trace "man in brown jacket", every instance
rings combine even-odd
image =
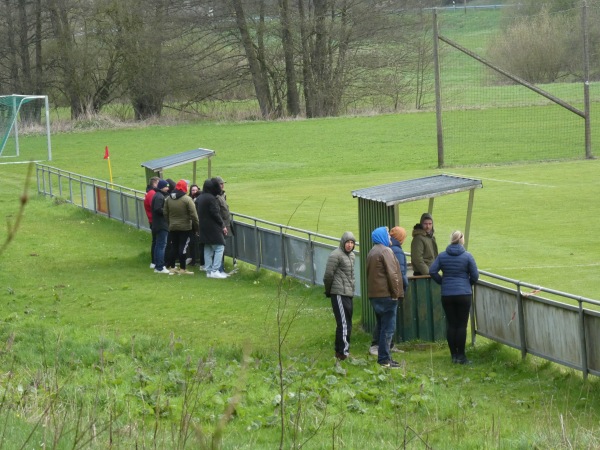
[[[390,247],[391,242],[387,227],[379,227],[372,232],[373,247],[368,254],[366,267],[367,275],[367,286],[368,296],[375,313],[378,327],[380,331],[378,351],[378,364],[386,368],[400,368],[399,364],[391,359],[390,352],[390,345],[395,332],[398,303],[403,300],[404,294],[401,270],[398,261]]]

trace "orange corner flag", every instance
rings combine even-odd
[[[108,159],[110,158],[109,154],[109,150],[107,145],[105,148],[104,159]]]

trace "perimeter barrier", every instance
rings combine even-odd
[[[481,278],[475,287],[473,307],[471,311],[471,340],[475,345],[476,334],[519,350],[523,358],[530,354],[581,371],[585,379],[589,373],[600,377],[600,347],[594,344],[600,341],[600,301],[550,289],[480,270]],[[339,245],[339,238],[324,235],[259,219],[241,214],[232,213],[235,234],[226,251],[228,256],[255,266],[257,270],[262,268],[315,285],[321,285],[329,253]],[[104,181],[87,177],[37,163],[36,168],[38,194],[57,198],[95,213],[147,231],[149,227],[143,204],[145,193]],[[395,339],[404,341],[416,339],[436,340],[445,338],[439,329],[435,329],[435,321],[441,320],[439,304],[434,298],[439,289],[429,277],[411,277],[406,297],[398,317],[399,329]],[[360,295],[360,280],[357,278],[356,295]],[[359,274],[359,258],[356,258],[355,274]],[[553,298],[540,297],[540,293],[547,294]]]

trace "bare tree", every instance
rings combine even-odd
[[[247,59],[261,113],[264,118],[270,117],[273,112],[273,104],[267,71],[264,62],[264,33],[260,27],[257,33],[258,44],[254,43],[250,34],[243,5],[241,0],[231,0],[235,15],[236,24],[240,34],[242,43]],[[260,23],[264,25],[264,0],[259,0],[260,12]]]

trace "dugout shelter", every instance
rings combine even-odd
[[[376,228],[386,225],[389,229],[400,225],[399,205],[412,201],[429,200],[428,211],[433,216],[434,200],[438,197],[468,191],[469,195],[464,232],[466,249],[468,244],[475,189],[483,187],[481,180],[460,177],[442,174],[433,176],[401,181],[352,191],[352,196],[358,199],[358,207],[360,254],[360,280],[363,316],[363,327],[370,333],[375,325],[376,319],[368,298],[366,274],[366,259],[371,246],[371,233]],[[445,318],[440,299],[441,293],[439,285],[432,281],[429,276],[412,276],[412,269],[409,269],[409,284],[402,307],[398,308],[398,314],[395,341],[423,340],[428,341],[445,339]],[[405,226],[408,234],[411,230]]]
[[[145,168],[146,181],[147,180],[154,176],[164,179],[164,171],[171,168],[190,163],[192,163],[193,167],[192,171],[191,184],[197,184],[197,162],[206,159],[207,161],[207,178],[211,178],[211,158],[215,156],[215,151],[201,148],[196,149],[159,158],[141,163],[141,166]]]

